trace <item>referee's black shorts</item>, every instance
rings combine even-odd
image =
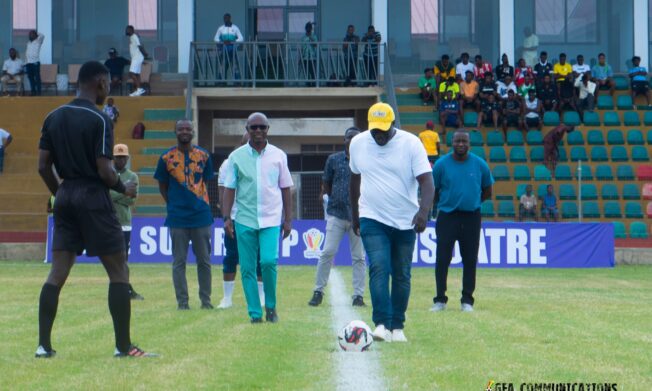
[[[122,230],[107,188],[101,181],[81,180],[64,180],[57,192],[54,207],[54,228],[52,250],[57,251],[69,251],[81,255],[85,249],[88,256],[99,256],[108,255],[125,251],[125,244]]]

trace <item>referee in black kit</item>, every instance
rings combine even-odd
[[[136,197],[136,184],[131,182],[122,183],[113,168],[112,159],[114,137],[112,121],[95,106],[102,105],[109,91],[109,71],[100,62],[92,61],[84,64],[79,71],[79,95],[73,101],[54,110],[45,119],[39,144],[38,171],[43,180],[56,199],[54,207],[54,227],[51,270],[40,294],[39,315],[39,345],[34,356],[38,358],[50,358],[56,354],[51,345],[51,332],[57,310],[59,294],[78,255],[86,250],[87,255],[99,257],[109,277],[108,303],[113,322],[116,344],[114,357],[146,357],[155,355],[145,352],[131,343],[130,334],[130,318],[131,314],[129,280],[124,239],[109,193],[109,188],[130,197]],[[53,173],[53,164],[63,182],[59,184]]]

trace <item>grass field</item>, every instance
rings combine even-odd
[[[237,283],[233,308],[225,311],[199,311],[194,267],[188,271],[192,311],[177,312],[169,265],[132,265],[132,281],[147,300],[133,303],[132,336],[144,348],[162,354],[158,359],[114,359],[112,329],[106,301],[107,282],[101,265],[76,265],[63,292],[52,338],[59,355],[53,360],[34,360],[33,356],[37,341],[37,307],[39,291],[49,266],[38,263],[0,262],[0,389],[54,389],[77,390],[102,389],[147,389],[170,390],[195,389],[254,390],[328,390],[336,388],[334,355],[338,353],[332,328],[328,294],[321,308],[308,307],[315,269],[307,267],[283,267],[279,274],[279,325],[249,325],[241,288]],[[379,351],[383,376],[389,390],[482,390],[490,379],[516,384],[538,382],[618,382],[618,390],[650,390],[652,382],[652,267],[630,267],[594,270],[479,270],[476,309],[472,314],[461,313],[458,308],[461,272],[455,269],[450,273],[449,310],[435,314],[429,312],[434,286],[433,269],[413,269],[413,287],[406,328],[407,344],[374,344],[373,349]],[[218,303],[221,296],[221,270],[215,267],[213,302]],[[362,320],[371,323],[370,307],[358,311]],[[350,287],[350,268],[339,268]]]

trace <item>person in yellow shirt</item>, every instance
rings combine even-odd
[[[445,97],[447,92],[450,91],[452,92],[452,99],[457,100],[460,93],[460,88],[454,77],[450,77],[439,85],[439,101],[441,102]]]
[[[438,133],[434,129],[434,125],[433,121],[428,121],[426,124],[426,129],[419,133],[419,138],[423,145],[426,151],[429,160],[432,165],[438,158],[440,154],[440,137]]]
[[[559,56],[559,63],[555,64],[553,68],[553,72],[556,82],[558,83],[562,82],[566,80],[566,78],[572,79],[572,65],[566,62],[566,54],[562,52]]]
[[[433,68],[435,77],[437,81],[437,84],[440,84],[446,80],[451,77],[455,78],[456,69],[454,65],[450,61],[449,56],[445,54],[441,57],[441,61],[436,62],[435,66]]]

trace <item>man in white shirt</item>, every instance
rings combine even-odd
[[[433,203],[434,189],[431,168],[425,150],[417,137],[410,133],[393,127],[395,117],[393,109],[385,103],[375,103],[368,111],[369,130],[354,137],[349,147],[351,175],[350,184],[350,195],[352,211],[352,228],[355,234],[361,236],[368,257],[369,271],[369,284],[373,308],[372,317],[376,327],[373,336],[375,340],[401,342],[407,341],[403,331],[410,290],[410,273],[416,233],[424,232]],[[421,195],[420,202],[418,198],[419,187]]]
[[[577,63],[572,66],[572,68],[573,74],[575,79],[580,78],[585,74],[588,72],[591,72],[591,67],[587,64],[584,63],[584,58],[581,54],[577,56]]]
[[[129,96],[140,96],[144,94],[145,90],[141,86],[140,74],[144,60],[148,55],[144,47],[141,43],[138,35],[136,34],[133,26],[130,25],[126,27],[125,33],[129,38],[129,46],[131,61],[129,71],[129,75],[132,81],[135,90]]]
[[[469,62],[469,54],[465,52],[461,54],[461,62],[456,65],[456,76],[459,80],[463,80],[465,77],[467,71],[469,71],[473,72],[474,70],[475,65],[474,64]]]
[[[7,131],[1,128],[0,129],[0,175],[3,171],[3,167],[5,150],[6,148],[12,141],[13,140],[11,134]]]
[[[41,95],[40,59],[40,52],[45,36],[39,33],[35,30],[31,30],[29,33],[29,38],[26,49],[25,55],[26,63],[25,67],[29,78],[32,96]]]
[[[233,43],[239,43],[244,41],[243,35],[238,27],[231,22],[231,14],[227,13],[223,15],[224,24],[218,28],[214,38],[214,41],[218,43],[218,49],[220,49],[220,56],[222,57],[224,78],[227,79],[227,69],[233,73],[233,78],[239,79],[240,75],[237,62],[236,47]]]
[[[595,99],[595,94],[597,86],[591,79],[591,72],[587,70],[587,72],[583,74],[581,78],[576,79],[574,86],[579,89],[578,106],[579,113],[583,120],[583,115],[586,110],[590,111],[594,111]]]
[[[508,94],[509,90],[513,90],[516,95],[518,92],[516,85],[512,80],[512,76],[506,75],[503,81],[496,81],[496,90],[501,100],[505,100],[508,98]]]
[[[22,77],[23,71],[23,62],[18,56],[17,52],[15,48],[11,48],[9,51],[9,59],[5,60],[2,69],[2,75],[0,78],[2,85],[2,90],[5,96],[9,96],[8,87],[9,81],[13,81],[16,83],[19,93],[23,91]]]

